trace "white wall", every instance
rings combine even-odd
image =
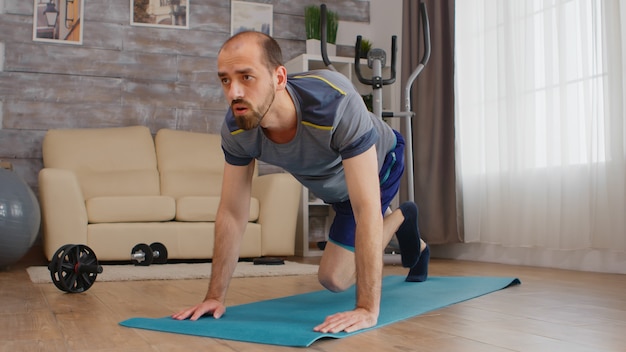
[[[384,49],[387,54],[387,66],[389,66],[391,61],[391,39],[393,35],[397,35],[396,70],[396,83],[387,87],[390,89],[393,102],[388,105],[394,111],[400,111],[401,107],[401,96],[402,88],[400,84],[400,80],[402,69],[401,61],[402,55],[402,6],[403,0],[372,0],[370,3],[370,23],[339,21],[337,40],[337,44],[341,45],[354,46],[356,40],[356,36],[359,35],[371,41],[374,48]]]
[[[346,45],[355,45],[356,35],[360,35],[372,41],[375,48],[380,48],[384,50],[389,54],[391,51],[391,35],[398,35],[398,55],[402,54],[399,46],[401,42],[402,26],[402,0],[374,0],[370,2],[370,24],[344,21],[340,21],[338,31],[337,44]]]

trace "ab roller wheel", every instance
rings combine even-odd
[[[56,287],[65,292],[72,293],[79,293],[88,290],[94,283],[98,274],[102,273],[103,269],[99,264],[94,252],[88,247],[84,245],[65,245],[57,250],[48,267],[53,282]]]

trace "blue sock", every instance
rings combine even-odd
[[[412,202],[404,202],[399,208],[404,217],[404,222],[401,224],[396,233],[400,249],[402,263],[403,267],[411,268],[415,266],[419,260],[421,243],[419,230],[417,222],[418,220],[418,212],[417,205]]]
[[[428,266],[430,255],[429,245],[427,245],[421,253],[418,261],[414,266],[410,268],[409,273],[405,281],[410,282],[422,282],[426,280],[428,275]]]

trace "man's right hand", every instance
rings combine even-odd
[[[172,315],[172,318],[178,320],[184,320],[189,318],[190,320],[194,321],[198,319],[204,315],[211,314],[215,319],[219,319],[225,312],[226,308],[220,301],[209,299],[195,306],[181,311]]]

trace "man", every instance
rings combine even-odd
[[[220,204],[217,216],[212,272],[208,291],[203,302],[173,315],[175,319],[196,319],[208,313],[219,319],[224,313],[226,292],[238,259],[239,247],[248,217],[252,177],[256,159],[282,167],[293,175],[314,194],[333,206],[336,214],[320,264],[318,276],[321,285],[334,292],[345,290],[356,282],[357,292],[355,309],[331,315],[313,329],[320,332],[350,332],[375,326],[379,315],[384,247],[396,233],[400,245],[403,266],[410,268],[406,281],[424,281],[427,276],[429,249],[420,238],[417,223],[417,208],[414,203],[406,203],[383,218],[383,213],[398,190],[403,168],[403,141],[401,136],[367,110],[360,95],[354,89],[350,81],[338,73],[322,70],[287,77],[280,48],[274,39],[258,32],[243,32],[232,37],[224,43],[218,55],[218,73],[226,98],[230,105],[222,130],[222,145],[226,159]]]

